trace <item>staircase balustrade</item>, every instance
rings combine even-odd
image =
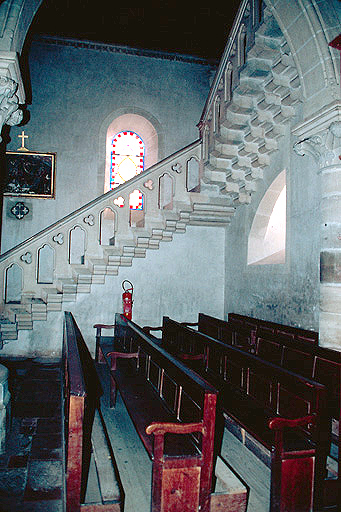
[[[145,257],[147,249],[158,249],[161,241],[171,241],[174,232],[185,232],[187,224],[222,225],[227,224],[234,213],[234,208],[226,207],[220,198],[213,199],[199,193],[201,161],[201,142],[198,140],[113,190],[95,199],[4,254],[0,258],[2,313],[10,322],[1,323],[1,330],[5,339],[9,329],[15,335],[13,328],[9,323],[17,323],[17,329],[32,328],[32,320],[44,320],[48,311],[61,310],[62,303],[76,300],[77,294],[90,292],[92,283],[104,283],[105,275],[117,275],[120,266],[131,266],[134,257]],[[137,190],[143,194],[143,210],[133,210],[130,206],[130,196]]]

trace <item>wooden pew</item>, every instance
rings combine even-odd
[[[64,430],[65,440],[66,508],[67,512],[123,512],[124,493],[118,476],[113,453],[108,438],[104,422],[99,407],[99,401],[102,391],[93,361],[74,318],[70,312],[65,312],[63,340],[64,394]],[[93,466],[95,475],[94,482],[97,486],[91,495],[89,478]]]
[[[324,504],[332,506],[337,502],[341,504],[341,437],[340,433],[341,423],[341,353],[318,345],[318,333],[314,332],[255,319],[245,316],[232,313],[228,315],[228,322],[203,314],[199,312],[198,323],[186,325],[197,326],[198,330],[226,343],[238,346],[252,353],[265,360],[324,384],[328,388],[330,412],[332,417],[332,440],[330,457],[328,461],[328,475],[325,479]]]
[[[112,402],[114,406],[116,390],[118,389],[138,434],[153,463],[151,502],[153,512],[204,512],[215,511],[224,505],[232,512],[242,512],[246,510],[247,494],[245,488],[234,497],[226,497],[226,493],[212,493],[212,486],[214,463],[214,445],[217,390],[158,345],[151,336],[146,335],[142,329],[122,315],[116,314],[114,343],[101,343],[100,332],[98,339],[98,359],[109,366],[112,389]]]
[[[243,328],[258,332],[259,330],[268,332],[277,335],[284,335],[292,338],[293,340],[307,342],[318,345],[318,332],[308,330],[292,326],[285,325],[251,317],[234,313],[228,313],[228,323],[231,325],[238,325]]]
[[[219,389],[221,406],[226,416],[229,428],[234,429],[245,430],[268,451],[271,470],[271,511],[321,511],[321,505],[327,455],[330,437],[330,420],[327,407],[327,391],[324,385],[266,361],[234,346],[225,344],[202,333],[195,331],[164,316],[162,330],[162,346],[178,357],[192,364],[194,360],[184,358],[183,354],[204,355],[199,365],[196,361],[196,371]]]
[[[341,438],[340,434],[341,416],[341,356],[340,352],[301,341],[295,341],[286,337],[269,333],[265,333],[256,337],[255,354],[262,359],[273,362],[285,368],[322,383],[327,387],[329,399],[329,413],[332,417],[331,446],[330,455],[327,462],[328,474],[325,480],[325,494],[324,505],[334,506],[336,502],[341,506]]]

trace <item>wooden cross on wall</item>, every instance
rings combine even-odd
[[[17,151],[29,151],[25,146],[25,139],[28,138],[28,137],[23,130],[21,134],[22,135],[18,135],[18,138],[21,138],[22,142],[21,143],[21,147],[18,148]]]

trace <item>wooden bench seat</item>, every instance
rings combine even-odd
[[[252,353],[265,360],[306,377],[322,383],[327,387],[329,398],[328,402],[332,419],[332,426],[330,455],[327,462],[327,474],[324,485],[325,489],[324,505],[332,507],[341,506],[341,497],[338,492],[341,484],[341,457],[339,457],[341,440],[340,432],[341,418],[341,352],[317,345],[318,333],[281,325],[259,320],[257,328],[254,318],[232,314],[228,316],[235,317],[236,321],[225,321],[200,313],[198,317],[198,322],[188,325],[197,326],[198,330],[231,345],[237,346]],[[290,330],[298,332],[296,336]],[[249,329],[245,325],[245,321]]]
[[[232,425],[237,424],[241,430],[247,432],[268,451],[271,468],[271,510],[301,511],[310,511],[313,498],[313,510],[320,510],[322,495],[322,486],[325,474],[326,460],[329,444],[330,420],[327,409],[327,390],[322,384],[261,359],[257,356],[233,346],[225,344],[206,335],[164,317],[162,329],[162,347],[181,357],[190,346],[192,354],[205,354],[196,370],[220,390],[219,398],[222,409]]]
[[[113,452],[106,431],[106,427],[99,408],[99,400],[102,390],[93,361],[74,318],[70,312],[66,312],[64,319],[63,350],[65,415],[64,420],[65,451],[66,457],[65,463],[66,483],[66,512],[122,512],[124,504],[124,494],[117,470]]]
[[[115,394],[118,389],[138,434],[153,463],[153,477],[151,499],[153,512],[183,512],[210,511],[212,497],[212,506],[219,507],[226,497],[226,493],[212,493],[213,486],[215,421],[217,394],[217,390],[158,345],[151,336],[146,335],[143,330],[122,315],[117,314],[115,320],[115,335],[114,342],[102,343],[98,339],[98,353],[99,361],[105,362],[110,370],[112,406],[115,402]],[[235,493],[236,512],[246,511],[247,499],[247,492],[244,486],[240,491]]]

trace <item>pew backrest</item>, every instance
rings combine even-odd
[[[171,461],[176,443],[178,453],[177,457],[193,456],[194,451],[201,467],[200,474],[200,499],[201,507],[208,500],[211,490],[214,459],[214,443],[217,390],[200,376],[190,371],[188,367],[155,342],[155,339],[144,332],[141,328],[121,314],[116,314],[115,321],[115,345],[124,353],[134,353],[139,355],[136,371],[136,378],[143,388],[148,399],[146,403],[138,404],[132,399],[129,403],[125,402],[129,408],[129,412],[142,441],[149,454],[154,460],[158,458],[155,451],[157,445],[156,434],[162,435],[169,428],[169,432],[181,434],[188,427],[188,434],[182,439],[173,439],[174,443],[170,453],[162,451],[162,458],[167,458]],[[136,386],[123,376],[119,390],[124,393],[124,386]],[[195,450],[188,454],[188,435]],[[163,426],[158,414],[166,418],[166,427]],[[153,447],[151,432],[155,438]],[[138,400],[143,400],[143,391]],[[118,378],[113,371],[114,378]],[[179,463],[175,461],[178,468]]]
[[[221,399],[224,407],[224,399],[228,404],[228,399],[231,389],[250,398],[259,404],[260,410],[266,408],[271,415],[289,418],[295,418],[307,415],[316,415],[326,425],[326,418],[325,401],[326,390],[324,386],[310,378],[301,375],[268,361],[262,360],[258,357],[234,346],[225,344],[198,331],[193,330],[167,317],[163,317],[162,340],[166,349],[185,351],[189,345],[195,352],[206,354],[201,369],[201,374],[218,387],[222,395]],[[310,428],[306,433],[315,437],[315,430]],[[182,347],[183,340],[187,341]]]
[[[257,331],[261,330],[263,333],[266,331],[273,334],[287,336],[293,338],[294,340],[311,343],[318,346],[318,332],[300,328],[298,327],[281,324],[235,313],[228,313],[228,323],[248,329]]]
[[[102,388],[90,353],[75,320],[70,312],[65,312],[64,319],[63,349],[64,385],[64,420],[66,492],[65,499],[67,512],[78,512],[82,510],[90,512],[104,510],[114,512],[122,511],[123,501],[123,490],[117,474],[112,450],[107,435],[102,415],[99,406],[99,400],[102,393]],[[88,496],[87,489],[91,456],[95,465],[97,474],[96,484],[98,489],[93,496]],[[90,484],[90,490],[95,490]]]

